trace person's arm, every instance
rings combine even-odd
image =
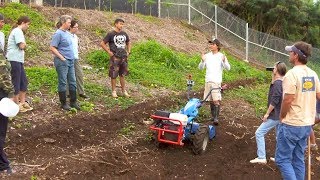
[[[229,70],[231,69],[231,67],[228,61],[226,56],[223,54],[222,61],[222,65],[224,69]]]
[[[53,54],[57,57],[63,61],[67,60],[66,59],[57,49],[56,47],[52,46],[50,46],[50,49]]]
[[[25,50],[27,46],[26,45],[25,43],[21,42],[22,43],[18,43],[18,46],[20,50]]]
[[[8,61],[3,57],[4,58],[0,60],[0,74],[1,72],[0,81],[0,89],[2,89],[7,93],[9,97],[12,97],[14,93],[14,90],[11,79],[11,75],[9,66],[7,65]]]
[[[126,43],[127,51],[128,55],[128,57],[131,52],[131,42],[129,41],[127,42]]]
[[[111,57],[114,55],[112,51],[110,49],[106,44],[104,41],[101,41],[100,45],[109,55]]]
[[[285,94],[282,101],[280,113],[280,121],[282,121],[286,116],[290,109],[292,103],[295,99],[295,94]]]
[[[201,61],[198,66],[199,69],[201,70],[205,68],[205,63],[206,55],[202,53],[201,56]]]
[[[271,104],[270,104],[265,115],[263,116],[262,120],[265,122],[269,116],[272,111],[274,110],[274,106]]]

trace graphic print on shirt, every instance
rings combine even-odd
[[[315,82],[314,77],[302,77],[302,92],[313,91],[315,91]]]
[[[126,36],[124,35],[115,35],[113,41],[114,39],[114,42],[117,48],[120,48],[125,49],[126,43]]]

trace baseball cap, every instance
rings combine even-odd
[[[216,44],[218,46],[222,45],[221,44],[219,40],[217,39],[211,39],[213,40],[209,40],[208,43],[212,44]]]
[[[304,53],[294,45],[290,46],[286,46],[285,49],[285,50],[289,52],[294,52],[301,56],[305,58],[307,58],[307,55]]]
[[[13,117],[17,115],[19,111],[19,107],[15,102],[10,99],[5,97],[6,98],[2,98],[0,102],[0,113],[4,116],[9,117]]]

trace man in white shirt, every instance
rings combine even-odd
[[[199,69],[203,69],[206,68],[204,99],[210,92],[210,94],[206,100],[206,101],[210,101],[210,106],[212,117],[213,123],[214,125],[218,125],[218,118],[220,110],[221,92],[221,88],[223,69],[230,70],[230,65],[225,55],[220,52],[221,44],[219,40],[218,39],[214,39],[210,41],[208,41],[211,52],[210,52],[206,54],[202,54],[202,60],[199,64]],[[214,88],[212,91],[210,89]]]

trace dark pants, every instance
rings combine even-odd
[[[8,118],[0,114],[0,171],[1,171],[5,170],[9,168],[9,162],[6,155],[4,150],[6,135],[8,124]]]
[[[27,91],[28,82],[27,79],[23,63],[14,61],[10,61],[11,67],[11,71],[12,83],[14,87],[15,92],[13,93],[16,95],[18,95],[20,91],[24,91],[23,92]]]

